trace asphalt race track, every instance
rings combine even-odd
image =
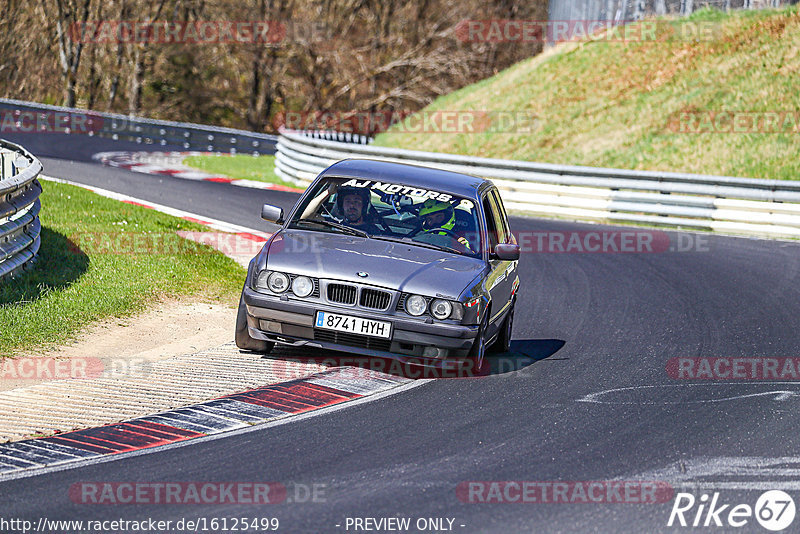
[[[697,497],[719,491],[719,503],[754,505],[765,489],[784,489],[798,501],[800,456],[800,383],[796,381],[674,379],[667,369],[671,357],[800,357],[800,245],[787,242],[668,232],[674,246],[689,249],[649,253],[523,253],[520,263],[521,288],[513,334],[514,353],[494,357],[489,377],[433,380],[407,391],[279,425],[102,463],[1,482],[2,517],[29,519],[139,520],[146,519],[279,518],[281,532],[355,532],[355,518],[410,518],[411,532],[419,525],[458,532],[653,532],[700,530],[667,525],[675,499],[669,497],[656,503],[580,502],[471,502],[462,489],[472,481],[659,481]],[[46,173],[258,229],[260,205],[267,201],[289,208],[297,195],[139,174],[89,163],[84,153],[71,161],[43,158]],[[78,504],[69,498],[71,485],[84,482],[281,482],[288,490],[286,501],[267,505],[235,504]],[[620,228],[516,217],[511,221],[514,232],[614,232]],[[752,516],[742,528],[702,526],[702,531],[766,532]],[[317,498],[308,497],[308,488],[317,488]],[[685,517],[694,521],[697,505]]]

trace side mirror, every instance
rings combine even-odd
[[[499,244],[495,246],[494,252],[494,256],[501,260],[506,261],[515,261],[519,259],[520,255],[520,249],[519,245],[515,244]]]
[[[283,209],[279,207],[267,204],[263,204],[261,211],[261,218],[266,221],[271,222],[278,224],[283,224]]]

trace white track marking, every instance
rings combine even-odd
[[[576,401],[578,402],[604,404],[633,405],[658,405],[715,403],[740,400],[757,397],[771,397],[775,401],[784,401],[800,397],[800,382],[755,382],[749,383],[735,382],[727,383],[696,383],[634,386],[630,387],[609,389],[586,395]],[[791,384],[798,389],[785,389],[764,391],[716,398],[668,401],[649,400],[645,399],[632,401],[605,400],[603,397],[619,392],[651,390],[657,388],[712,387],[728,387],[743,386],[747,387],[764,386],[769,387],[777,385],[785,386]]]
[[[624,477],[625,480],[657,480],[670,483],[675,489],[716,490],[757,490],[762,491],[775,489],[792,490],[800,490],[800,481],[797,476],[800,472],[800,457],[794,456],[785,457],[698,457],[672,463],[667,466]]]

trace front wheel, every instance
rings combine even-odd
[[[235,331],[235,342],[238,348],[246,350],[265,353],[269,353],[274,347],[275,343],[252,338],[249,334],[247,324],[247,315],[246,306],[241,296],[238,308]]]

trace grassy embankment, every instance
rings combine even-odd
[[[221,155],[191,156],[184,159],[184,164],[209,173],[222,175],[237,179],[243,179],[273,183],[293,187],[297,186],[283,180],[275,174],[275,155],[252,156],[243,154],[229,155],[219,154]]]
[[[688,18],[658,25],[657,39],[638,42],[597,41],[565,44],[517,64],[499,74],[435,100],[425,112],[467,110],[498,112],[523,112],[536,117],[531,133],[484,132],[480,133],[410,133],[400,125],[377,137],[375,145],[470,155],[569,164],[781,179],[800,179],[800,158],[796,158],[800,144],[800,15],[796,6],[780,10],[736,11],[726,14],[709,8]],[[749,126],[748,117],[769,121],[770,114],[779,113],[778,133],[721,133],[730,125],[719,112],[742,112],[740,130],[762,129],[762,121]],[[690,39],[696,30],[707,31],[708,38]],[[707,121],[713,112],[721,127],[717,129]]]
[[[34,271],[0,285],[0,356],[59,345],[73,337],[83,328],[96,321],[110,317],[125,317],[140,311],[160,299],[185,297],[236,305],[245,273],[234,261],[211,249],[177,237],[176,230],[206,231],[205,227],[147,209],[105,198],[77,187],[45,181],[40,218],[43,226],[40,259]]]

